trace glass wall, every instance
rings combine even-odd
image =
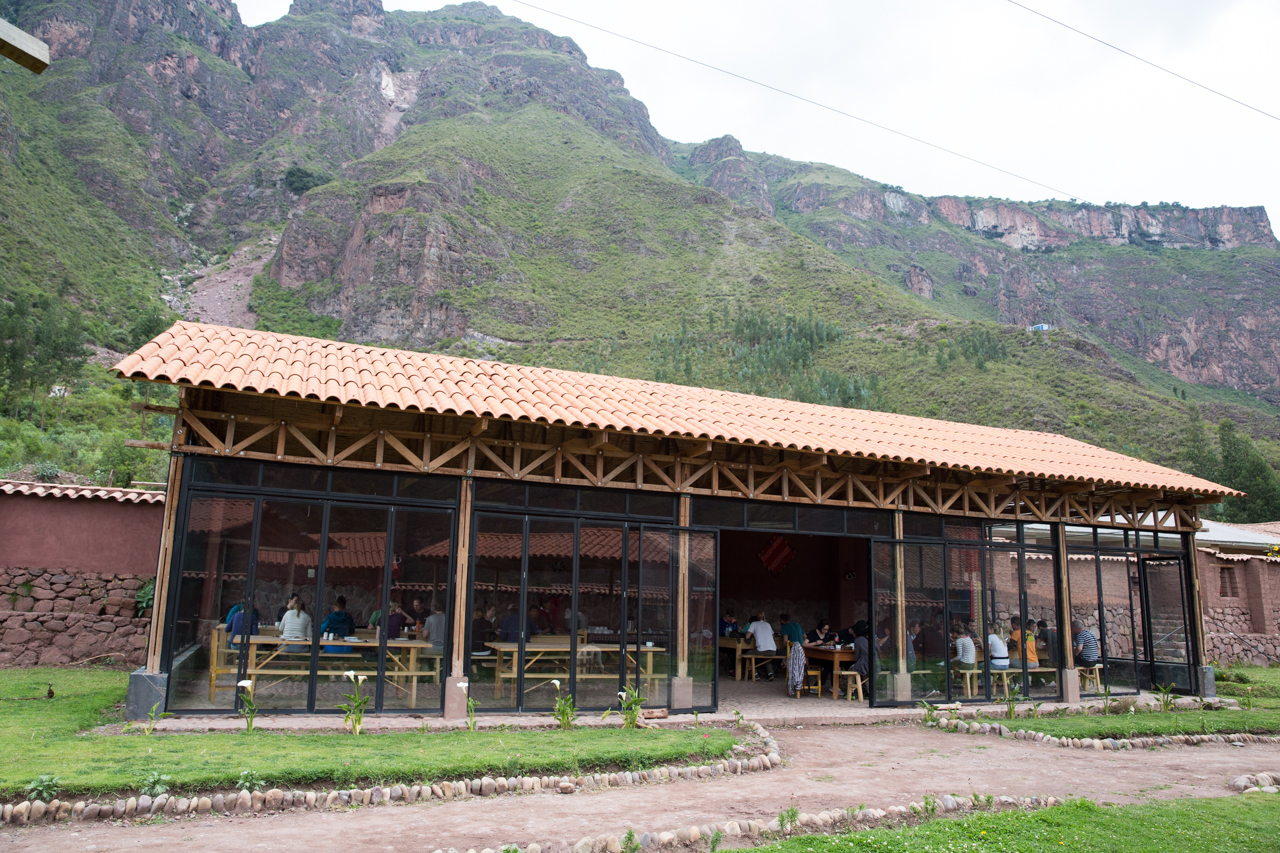
[[[692,679],[693,701],[695,707],[715,707],[717,703],[716,694],[716,660],[718,652],[717,635],[718,616],[716,559],[717,549],[716,534],[708,532],[682,532],[677,535],[679,539],[680,559],[687,563],[688,677]]]
[[[396,709],[440,710],[439,684],[450,631],[448,608],[457,481],[452,479],[215,459],[189,458],[185,464],[181,533],[176,544],[174,610],[162,652],[171,675],[169,705],[172,710],[235,710],[237,681],[250,680],[257,705],[267,711],[334,712],[354,686],[343,674],[351,670],[364,677],[363,694],[375,698],[369,710]],[[389,548],[388,535],[397,516],[395,548]],[[405,584],[390,595],[390,582]]]
[[[577,590],[578,597],[577,612],[578,630],[586,632],[585,641],[580,642],[576,658],[575,701],[579,708],[595,710],[614,707],[622,673],[623,624],[625,528],[623,524],[597,521],[583,521],[579,533],[579,562]]]
[[[232,709],[240,661],[240,649],[231,643],[233,621],[243,611],[255,517],[255,500],[212,496],[193,497],[187,508],[185,528],[175,563],[176,596],[172,606],[170,642],[171,654],[169,707],[173,710]]]

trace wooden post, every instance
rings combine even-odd
[[[1057,581],[1058,615],[1059,626],[1058,630],[1059,648],[1057,652],[1060,662],[1060,681],[1063,701],[1069,703],[1079,703],[1081,688],[1078,671],[1075,667],[1071,629],[1071,605],[1069,571],[1069,564],[1065,523],[1055,523],[1052,528],[1056,542],[1054,554]]]
[[[454,569],[454,586],[455,600],[452,649],[450,674],[457,679],[464,676],[465,654],[469,641],[470,614],[467,610],[469,579],[469,568],[472,526],[472,507],[474,484],[472,478],[463,478],[461,482],[457,524],[458,539]]]
[[[50,55],[48,45],[0,18],[0,56],[3,56],[39,75],[50,65]]]
[[[904,534],[904,516],[902,511],[895,510],[893,514],[893,534],[896,541],[893,550],[893,566],[895,589],[895,638],[898,661],[898,670],[895,677],[895,699],[899,702],[909,702],[911,698],[911,675],[908,669],[906,646],[908,641],[907,634],[905,567],[905,550],[901,541]],[[872,626],[873,636],[876,629]]]
[[[457,539],[456,556],[454,567],[454,591],[455,597],[452,636],[452,648],[449,672],[444,684],[443,715],[445,719],[464,719],[467,715],[467,699],[471,693],[464,693],[459,685],[470,680],[465,667],[466,653],[470,640],[470,614],[467,609],[469,586],[469,568],[472,533],[472,515],[474,484],[471,476],[461,479],[456,530]]]
[[[672,682],[670,692],[670,704],[673,709],[688,709],[693,707],[693,681],[688,672],[689,642],[689,585],[691,538],[689,531],[681,529],[676,536],[677,552],[676,563],[677,574],[675,595],[676,627],[676,675]],[[679,527],[686,528],[690,521],[691,496],[687,494],[680,494],[677,498],[678,513],[677,520]]]
[[[145,671],[152,674],[160,673],[162,644],[167,620],[171,570],[180,492],[183,457],[177,454],[171,454],[165,501],[165,508],[156,573],[152,616],[148,639],[148,651]]]

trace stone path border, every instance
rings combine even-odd
[[[1280,793],[1280,771],[1270,771],[1238,776],[1230,780],[1229,787],[1239,793],[1264,793],[1275,794]]]
[[[229,816],[293,809],[320,810],[412,802],[548,792],[566,794],[589,789],[665,783],[765,771],[783,765],[776,740],[761,725],[747,721],[743,726],[759,738],[758,745],[735,744],[732,757],[708,764],[679,766],[669,765],[650,770],[575,776],[528,776],[504,778],[481,777],[477,779],[339,790],[287,791],[275,788],[265,791],[243,791],[202,796],[179,797],[162,794],[154,798],[145,795],[103,803],[88,801],[34,800],[5,805],[0,813],[0,824],[23,826],[40,822],[110,820],[143,820],[192,816]]]

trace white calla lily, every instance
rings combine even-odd
[[[241,688],[250,689],[253,687],[253,682],[247,679],[246,680],[242,680],[237,683],[237,686]]]
[[[468,691],[469,685],[468,681],[460,681],[457,686],[461,689],[464,693]]]
[[[344,672],[344,676],[354,681],[356,674],[353,669],[348,671]]]
[[[367,680],[368,676],[364,675],[359,675],[358,678],[358,683],[362,683]]]
[[[561,685],[560,681],[558,679],[555,679],[551,680],[551,684],[553,684],[557,690],[559,690]]]
[[[625,700],[626,696],[625,692],[621,691],[620,690],[617,694],[620,698]]]

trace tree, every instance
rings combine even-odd
[[[1219,475],[1220,459],[1217,451],[1211,443],[1205,424],[1198,408],[1190,407],[1184,428],[1180,452],[1181,464],[1184,470],[1193,475],[1215,483]]]
[[[1218,435],[1221,460],[1218,479],[1223,485],[1248,493],[1246,498],[1226,498],[1221,513],[1222,520],[1235,523],[1258,523],[1280,520],[1280,477],[1257,449],[1252,439],[1238,430],[1234,422],[1224,418],[1219,424]]]

